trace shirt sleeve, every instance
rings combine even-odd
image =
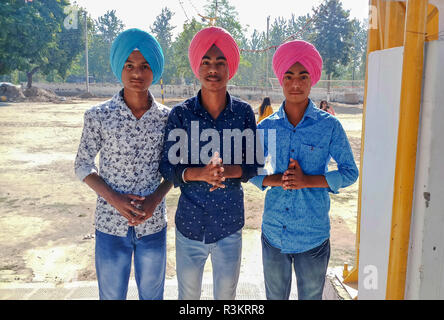
[[[257,151],[264,154],[262,160],[266,161],[265,160],[268,156],[268,148],[267,141],[268,143],[267,134],[267,129],[264,128],[264,123],[262,122],[258,125],[256,133],[258,135],[260,143],[258,147],[257,145],[256,147],[261,149]],[[248,180],[261,190],[263,191],[264,190],[268,188],[263,186],[263,182],[264,178],[269,174],[266,171],[264,163],[262,165],[258,167],[258,175],[257,175]]]
[[[174,134],[173,130],[182,128],[182,124],[178,115],[178,108],[173,108],[168,118],[167,124],[165,128],[164,142],[163,147],[161,161],[159,166],[159,170],[164,179],[169,181],[173,183],[174,187],[178,187],[185,183],[182,178],[183,171],[188,167],[179,159],[176,162],[169,158],[170,149],[175,145],[181,143],[181,140],[177,141],[175,140],[169,140],[174,136],[185,140],[182,140],[182,144],[188,145],[188,138],[179,136]],[[183,156],[188,157],[188,152],[186,148],[181,148],[178,150],[183,158]]]
[[[331,192],[336,194],[339,193],[339,189],[349,186],[355,182],[359,175],[359,171],[354,160],[353,153],[346,134],[342,126],[338,120],[333,130],[329,150],[330,154],[337,164],[338,169],[327,172],[325,176]]]
[[[248,152],[245,148],[249,146],[243,146],[244,150],[243,151],[244,156],[243,163],[241,166],[242,170],[241,182],[247,183],[251,178],[257,175],[258,171],[259,164],[256,156],[257,152],[255,152],[254,159],[254,163],[251,164],[247,163],[246,156]],[[256,149],[262,147],[256,143],[257,127],[254,113],[251,107],[249,107],[247,113],[245,127],[245,129],[249,129],[253,131],[254,135],[254,145]]]
[[[98,173],[98,170],[95,164],[95,158],[102,147],[102,141],[101,124],[96,113],[91,110],[87,110],[84,115],[84,124],[80,142],[74,165],[75,173],[78,179],[82,181],[89,175],[93,173]]]

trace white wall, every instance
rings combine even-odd
[[[363,166],[361,174],[362,184],[360,239],[360,251],[358,293],[358,299],[385,299],[388,261],[389,252],[395,166],[400,99],[403,53],[403,47],[372,52],[369,56],[368,79],[363,162]]]
[[[413,209],[412,217],[410,243],[405,295],[406,299],[444,299],[444,152],[444,40],[427,43],[425,54],[424,84],[419,133]]]

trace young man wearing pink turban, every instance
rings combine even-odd
[[[179,299],[196,300],[200,298],[203,272],[207,258],[211,255],[213,274],[213,291],[215,299],[234,299],[240,270],[242,239],[241,233],[244,222],[243,192],[241,182],[246,182],[258,172],[255,162],[250,163],[246,155],[250,150],[254,152],[254,146],[242,142],[243,138],[242,133],[251,132],[255,141],[256,125],[255,118],[251,105],[227,93],[227,83],[236,73],[239,62],[239,50],[235,41],[229,33],[222,28],[210,27],[199,31],[194,37],[189,48],[189,59],[192,70],[201,83],[201,89],[197,95],[173,107],[166,126],[164,147],[160,169],[164,178],[174,183],[174,187],[180,187],[181,193],[175,217],[176,231],[176,265]],[[231,144],[234,132],[234,140],[240,137],[241,145]],[[180,161],[176,159],[179,144],[180,150]],[[223,160],[218,155],[223,155]],[[236,138],[236,130],[239,134]],[[242,156],[236,159],[236,155]]]
[[[322,58],[314,46],[304,41],[292,41],[279,46],[273,57],[273,69],[282,87],[285,98],[279,110],[258,124],[258,132],[263,132],[265,156],[271,156],[272,168],[268,175],[259,175],[249,180],[262,190],[267,189],[262,224],[262,249],[265,285],[267,299],[289,299],[293,266],[296,275],[299,299],[322,299],[323,290],[330,253],[329,231],[330,227],[329,213],[330,203],[329,192],[338,193],[339,189],[353,184],[358,179],[358,172],[346,134],[338,119],[317,108],[309,97],[311,89],[319,80],[322,72]],[[328,171],[328,163],[332,157],[337,163],[337,170]],[[272,134],[280,140],[278,144],[268,138]]]

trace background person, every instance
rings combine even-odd
[[[273,113],[273,109],[271,105],[271,102],[269,97],[265,97],[262,102],[262,103],[259,108],[258,113],[258,119],[257,123],[258,123]]]

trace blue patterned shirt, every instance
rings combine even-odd
[[[271,174],[283,173],[287,170],[290,158],[297,160],[306,175],[324,175],[330,188],[305,188],[297,190],[285,190],[281,187],[272,187],[267,190],[263,216],[262,231],[266,239],[275,247],[281,249],[281,253],[301,253],[316,247],[330,237],[330,222],[329,217],[330,201],[329,192],[338,193],[339,189],[353,184],[358,179],[358,172],[350,145],[345,132],[342,126],[337,118],[317,108],[311,99],[303,117],[296,127],[290,123],[284,110],[285,100],[280,109],[262,121],[258,125],[258,133],[262,133],[265,155],[271,155]],[[259,175],[249,180],[263,191],[267,188],[263,186],[263,180],[266,175]],[[337,170],[328,171],[328,164],[332,156],[337,164]],[[277,135],[278,143],[273,143],[273,139],[268,138],[273,134]]]
[[[122,194],[133,194],[141,196],[147,196],[155,191],[161,182],[161,176],[159,168],[164,136],[164,131],[170,109],[156,101],[149,91],[152,106],[140,119],[136,118],[126,104],[123,97],[123,89],[109,100],[91,108],[85,112],[83,130],[74,164],[76,176],[82,181],[93,172],[99,174],[106,184],[115,191]],[[125,237],[128,231],[128,220],[115,208],[102,197],[98,195],[95,214],[95,228],[104,233]],[[157,206],[152,216],[143,223],[134,227],[138,238],[159,232],[167,225],[165,198],[161,203]],[[96,167],[95,158],[99,152],[99,168]]]
[[[242,143],[242,158],[240,163],[236,163],[235,156],[234,143],[231,144],[231,154],[230,158],[224,149],[223,136],[225,130],[240,130],[251,129],[256,135],[256,125],[254,112],[249,104],[232,96],[227,93],[227,105],[215,121],[200,103],[200,91],[197,95],[172,108],[165,131],[164,147],[160,167],[161,176],[173,183],[175,187],[180,187],[181,193],[178,203],[175,219],[176,228],[187,238],[200,241],[204,239],[206,243],[213,243],[236,232],[244,226],[244,210],[242,182],[246,182],[257,173],[256,161],[249,163],[246,159],[246,143]],[[185,184],[182,178],[182,174],[186,167],[201,167],[206,165],[208,161],[202,161],[202,153],[210,154],[208,147],[213,138],[204,137],[202,131],[220,135],[221,140],[216,144],[224,164],[239,164],[242,168],[242,177],[235,179],[226,179],[224,189],[220,189],[210,192],[211,185],[202,181],[191,181]],[[187,133],[182,145],[188,145],[180,162],[175,164],[171,162],[168,156],[170,149],[181,141],[169,136],[175,128]]]

